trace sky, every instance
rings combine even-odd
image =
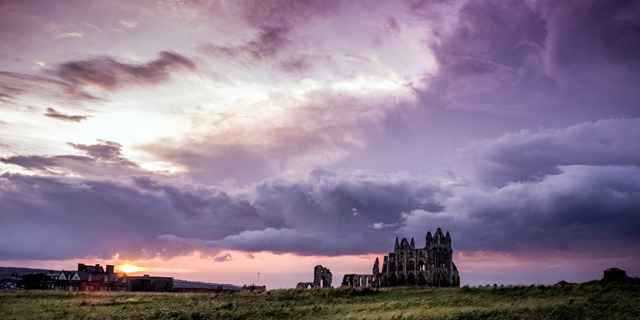
[[[310,281],[316,263],[331,269],[335,287],[346,273],[369,274],[375,260],[392,251],[395,238],[415,238],[417,248],[424,245],[427,231],[449,230],[462,285],[553,283],[563,280],[577,282],[601,278],[603,269],[617,267],[640,277],[640,2],[624,0],[344,0],[52,0],[2,0],[0,9],[0,265],[74,270],[78,262],[138,266],[141,273],[220,283],[267,285],[267,289],[296,287],[297,282]]]

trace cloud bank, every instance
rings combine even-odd
[[[586,123],[561,130],[509,134],[492,141],[487,140],[470,148],[479,174],[490,169],[519,173],[496,188],[480,174],[475,178],[468,176],[416,177],[407,173],[383,174],[368,171],[336,172],[317,168],[305,179],[270,178],[242,188],[225,189],[194,184],[183,184],[142,171],[132,171],[131,164],[121,157],[119,145],[109,142],[93,145],[72,145],[88,156],[27,157],[2,158],[2,162],[21,166],[37,173],[31,176],[5,172],[0,179],[3,227],[2,255],[11,259],[47,259],[55,256],[69,258],[91,255],[109,257],[118,254],[122,257],[170,257],[198,250],[216,256],[221,250],[259,251],[329,256],[374,253],[387,249],[395,236],[409,236],[421,239],[427,231],[440,227],[453,232],[456,251],[490,251],[526,254],[543,252],[550,255],[566,253],[585,256],[602,255],[618,257],[636,254],[640,228],[637,209],[640,205],[640,168],[634,155],[640,153],[640,145],[626,143],[625,138],[610,134],[616,130],[637,129],[640,125],[638,120],[610,120],[596,123]],[[46,171],[57,166],[73,168],[80,162],[89,162],[96,166],[108,161],[112,171],[120,171],[119,179],[92,178],[76,178],[71,175],[43,175]],[[113,246],[66,245],[45,254],[39,252],[31,230],[38,230],[38,237],[46,237],[65,229],[64,235],[55,236],[64,244],[81,243],[88,237],[129,239]],[[604,143],[591,145],[589,162],[564,145],[578,147],[586,138]],[[540,159],[530,156],[522,157],[530,161],[504,161],[521,149],[529,150]],[[490,176],[511,177],[493,172]],[[539,162],[546,164],[540,172]],[[534,150],[552,150],[547,153]]]

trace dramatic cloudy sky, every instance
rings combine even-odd
[[[394,0],[159,0],[155,1],[5,0],[0,3],[0,265],[72,269],[77,262],[131,264],[154,274],[237,284],[259,282],[271,288],[295,286],[298,281],[310,281],[315,263],[332,269],[336,286],[344,273],[370,273],[374,259],[392,250],[395,237],[415,237],[417,246],[423,246],[426,232],[440,227],[452,234],[454,255],[463,283],[553,283],[560,280],[583,281],[601,277],[605,267],[620,267],[633,276],[640,276],[640,2],[629,0]]]

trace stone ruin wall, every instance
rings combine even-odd
[[[322,287],[327,288],[331,288],[332,279],[332,275],[329,269],[324,267],[321,265],[317,265],[314,269],[314,282],[299,282],[296,287],[297,289],[317,288]]]
[[[409,241],[405,238],[399,243],[397,237],[393,252],[384,257],[382,271],[379,271],[379,261],[377,258],[373,268],[373,274],[369,275],[348,274],[343,277],[342,287],[372,287],[419,286],[446,287],[459,287],[460,283],[459,273],[452,259],[451,238],[448,231],[445,236],[439,227],[433,236],[428,232],[426,236],[426,244],[424,248],[415,248],[414,240]]]
[[[409,286],[454,287],[460,287],[459,273],[452,259],[451,238],[448,231],[445,236],[439,227],[432,237],[429,231],[426,236],[426,247],[416,249],[413,237],[410,242],[404,237],[400,243],[396,237],[394,251],[384,257],[382,270],[380,270],[379,260],[377,257],[372,270],[372,274],[345,274],[342,281],[341,286],[346,287],[358,288],[367,287],[371,288],[384,287]],[[306,288],[331,287],[332,275],[328,269],[319,265],[314,268],[314,282],[300,282],[295,288]]]

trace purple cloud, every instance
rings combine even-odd
[[[50,98],[52,97],[61,102],[74,103],[78,101],[96,101],[100,99],[82,90],[74,85],[61,81],[44,77],[11,72],[0,71],[0,87],[3,91],[8,92],[4,97],[9,101],[14,101],[22,95],[37,95]]]
[[[61,169],[67,171],[74,171],[81,174],[103,174],[132,173],[138,171],[138,165],[128,159],[121,157],[121,145],[114,142],[99,140],[99,144],[90,145],[67,143],[76,149],[84,152],[88,156],[70,155],[47,156],[27,155],[20,155],[0,158],[0,162],[20,166],[26,169],[52,172]]]
[[[159,58],[148,62],[144,64],[122,63],[110,57],[103,57],[85,60],[67,62],[59,66],[53,73],[64,80],[77,86],[95,86],[107,90],[114,91],[130,85],[152,85],[168,81],[172,73],[179,72],[195,72],[196,68],[195,64],[187,58],[175,52],[162,51]]]
[[[69,143],[67,143],[76,149],[86,152],[90,156],[96,159],[113,160],[117,159],[121,159],[122,152],[121,154],[122,145],[118,143],[109,141],[102,140],[98,140],[99,144],[90,145]]]
[[[48,157],[43,156],[19,155],[5,158],[0,158],[0,162],[7,164],[12,164],[20,166],[27,169],[34,170],[46,170],[49,168],[60,167],[64,167],[63,163],[66,161],[79,162],[89,162],[93,161],[91,158],[83,156],[73,156],[69,155]]]
[[[385,22],[384,24],[386,29],[392,31],[400,32],[400,28],[397,21],[393,16],[388,16],[388,15],[384,17]]]
[[[222,262],[231,261],[232,259],[232,257],[230,253],[226,253],[225,255],[218,256],[213,259],[216,262]]]
[[[17,99],[16,95],[21,93],[23,90],[20,89],[7,86],[0,85],[0,101],[3,102],[8,103],[12,103],[12,99],[13,100]]]
[[[298,26],[307,22],[314,17],[325,16],[340,7],[340,1],[319,1],[277,0],[275,1],[250,1],[242,6],[242,14],[245,21],[259,32],[255,38],[239,45],[229,45],[207,44],[200,46],[200,51],[214,56],[235,59],[245,64],[250,65],[266,60],[274,63],[278,70],[288,73],[297,73],[307,70],[311,67],[311,60],[315,59],[312,55],[289,52],[283,53],[290,45],[295,44],[289,37]]]
[[[636,166],[571,165],[558,167],[559,173],[549,174],[530,182],[511,182],[500,188],[487,188],[471,182],[444,183],[404,174],[377,174],[370,172],[337,173],[321,169],[316,170],[305,180],[272,178],[231,192],[212,187],[157,180],[151,175],[142,173],[120,181],[79,178],[58,178],[4,173],[0,179],[0,210],[6,222],[3,256],[13,259],[50,259],[49,254],[37,254],[38,250],[12,229],[65,230],[64,237],[56,237],[58,243],[70,243],[88,236],[87,230],[93,230],[91,235],[127,239],[112,246],[67,246],[68,251],[55,249],[56,258],[82,257],[86,255],[111,256],[117,253],[124,257],[142,255],[167,257],[202,250],[214,256],[222,250],[265,251],[306,255],[335,255],[376,253],[385,250],[396,236],[422,237],[427,230],[441,227],[453,232],[456,250],[529,253],[570,251],[574,254],[590,256],[615,244],[616,250],[609,250],[608,256],[626,256],[635,252],[640,228],[638,216],[640,169]],[[118,221],[112,224],[97,223],[102,218]],[[591,234],[602,234],[595,243]],[[51,236],[49,231],[41,236]]]
[[[287,165],[304,156],[311,156],[322,150],[334,150],[333,153],[339,154],[361,149],[363,144],[379,135],[386,127],[385,120],[393,110],[394,102],[339,93],[329,90],[309,92],[303,100],[295,100],[295,110],[285,116],[290,119],[285,123],[274,123],[270,121],[251,121],[253,125],[220,132],[215,131],[187,144],[171,136],[142,146],[144,150],[156,155],[165,160],[185,165],[191,169],[191,174],[201,182],[218,183],[230,177],[244,184],[270,177],[274,174],[274,169]],[[221,116],[220,125],[226,124],[235,117],[234,112]]]
[[[640,136],[640,119],[615,119],[598,121],[594,123],[582,123],[567,128],[555,130],[542,130],[535,132],[528,130],[506,134],[495,140],[485,140],[471,144],[461,152],[460,156],[465,158],[465,162],[472,156],[475,169],[480,180],[491,185],[500,186],[510,182],[525,181],[534,181],[546,175],[560,173],[560,166],[582,165],[601,166],[613,165],[618,166],[633,166],[640,167],[640,160],[637,155],[640,154],[640,142],[636,137]]]
[[[47,108],[47,113],[44,114],[45,116],[63,121],[68,122],[78,122],[78,123],[88,119],[88,116],[74,115],[69,115],[61,113],[52,108]]]
[[[406,226],[401,229],[403,233],[419,236],[429,226],[438,225],[450,230],[455,238],[455,249],[469,252],[484,251],[510,252],[515,254],[540,253],[550,256],[568,253],[590,257],[625,257],[637,255],[636,242],[640,239],[638,210],[640,190],[637,182],[640,177],[640,168],[632,166],[568,166],[559,168],[561,173],[547,176],[535,182],[514,182],[497,189],[485,189],[469,187],[457,188],[452,196],[444,201],[445,211],[441,214],[417,210],[407,217]]]
[[[250,62],[253,60],[259,61],[266,58],[270,58],[276,56],[286,45],[289,41],[287,36],[291,29],[290,25],[282,24],[284,25],[267,26],[267,25],[259,27],[260,32],[256,39],[250,41],[244,44],[236,46],[223,46],[211,44],[201,46],[201,51],[217,56],[220,56],[234,59],[243,58]]]
[[[591,81],[608,86],[622,86],[629,90],[638,90],[640,63],[640,37],[638,36],[640,28],[640,3],[633,1],[615,1],[591,0],[578,3],[547,1],[541,1],[538,6],[542,16],[547,22],[548,36],[545,43],[547,48],[545,56],[548,67],[552,74],[557,75],[565,80],[570,76],[575,81]]]
[[[200,51],[207,54],[217,57],[236,60],[245,65],[250,66],[263,61],[273,63],[276,68],[283,72],[293,74],[303,72],[312,67],[312,62],[316,57],[306,54],[289,53],[285,54],[281,54],[286,48],[291,41],[288,37],[292,27],[286,24],[273,26],[261,26],[259,35],[255,39],[240,45],[234,46],[227,46],[212,44],[207,44],[200,46]]]
[[[609,1],[596,0],[583,2],[567,2],[541,1],[529,4],[525,1],[502,0],[490,1],[471,0],[464,3],[456,13],[452,31],[438,30],[430,45],[440,69],[436,78],[424,78],[429,85],[423,97],[425,105],[442,104],[450,109],[481,110],[499,114],[535,115],[542,117],[563,109],[567,113],[582,113],[582,120],[600,119],[605,112],[609,117],[614,111],[617,117],[638,117],[638,109],[630,101],[637,100],[637,71],[640,64],[640,55],[634,54],[640,47],[637,36],[638,4],[632,1],[621,1],[614,4]],[[427,14],[422,18],[430,21],[437,19]],[[431,9],[416,5],[417,12]],[[602,104],[608,104],[612,109],[603,111]]]
[[[158,232],[176,232],[180,225],[179,219],[163,206],[167,204],[156,196],[138,190],[116,182],[86,180],[67,180],[56,178],[5,173],[0,176],[1,194],[0,217],[8,223],[3,223],[1,255],[5,259],[67,259],[85,257],[89,255],[107,258],[119,253],[130,258],[151,258],[163,250],[175,253],[183,251],[156,238]],[[50,244],[50,250],[40,250],[42,243]],[[104,245],[105,239],[109,239],[109,245]]]
[[[302,23],[315,16],[325,16],[338,9],[341,4],[339,0],[307,0],[303,1],[297,0],[262,0],[258,1],[251,1],[243,6],[243,13],[245,21],[254,26],[277,25],[284,22],[293,24]]]

